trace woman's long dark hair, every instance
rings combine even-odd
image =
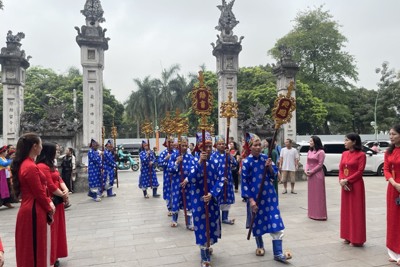
[[[19,172],[22,162],[27,158],[28,158],[30,152],[34,144],[40,144],[40,138],[37,134],[33,133],[26,133],[20,137],[17,143],[16,149],[15,156],[11,164],[11,170],[13,178],[13,183],[14,193],[16,198],[19,198],[20,194]]]
[[[314,150],[317,151],[321,149],[323,149],[323,147],[321,139],[317,136],[314,136],[314,135],[310,137],[313,141],[314,145],[314,147],[310,147],[309,150],[314,151]]]
[[[236,142],[234,141],[230,142],[233,143],[233,149],[237,151],[238,151],[238,146]],[[231,147],[231,149],[232,149],[232,148]]]
[[[387,152],[389,155],[392,154],[393,151],[395,147],[395,144],[390,144],[387,150]],[[396,124],[398,125],[395,125],[390,129],[393,130],[399,134],[400,134],[400,124]]]
[[[54,161],[56,153],[56,143],[46,142],[42,144],[42,149],[41,154],[37,157],[36,162],[37,164],[42,163],[43,163],[49,167],[51,171],[54,171],[55,169]]]
[[[362,149],[362,145],[360,136],[356,133],[350,133],[346,135],[346,138],[356,143],[353,145],[353,149],[357,151],[361,151]]]

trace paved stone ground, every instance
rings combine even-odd
[[[113,267],[133,267],[166,266],[183,267],[200,266],[199,249],[194,244],[194,234],[183,227],[184,223],[181,213],[178,229],[169,227],[171,217],[167,217],[163,198],[144,199],[141,191],[137,188],[138,174],[131,171],[120,172],[120,184],[115,198],[106,198],[100,203],[93,202],[83,193],[75,193],[71,195],[72,207],[66,211],[69,257],[61,260],[61,266],[70,267],[86,266]],[[284,242],[284,248],[292,251],[294,257],[290,262],[290,266],[395,266],[388,259],[385,246],[386,225],[385,220],[385,201],[386,183],[383,177],[365,176],[367,203],[367,243],[361,249],[342,244],[339,235],[340,192],[336,176],[327,176],[326,180],[328,215],[328,221],[314,221],[307,218],[307,182],[296,182],[297,195],[279,193],[281,212],[286,226]],[[284,266],[284,264],[273,261],[271,239],[268,235],[264,237],[266,252],[264,257],[255,256],[255,240],[246,241],[247,232],[244,227],[245,221],[245,205],[237,193],[237,202],[231,209],[232,218],[236,218],[236,225],[223,225],[222,239],[214,247],[213,266],[246,266],[250,267],[267,266]],[[14,232],[17,209],[8,209],[0,207],[0,232],[5,248],[6,266],[15,266]]]

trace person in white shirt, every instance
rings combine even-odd
[[[283,195],[287,193],[287,184],[288,180],[290,180],[291,186],[291,193],[294,194],[298,194],[294,191],[295,181],[295,172],[298,168],[299,158],[297,150],[294,148],[292,148],[292,140],[290,139],[286,139],[285,142],[285,146],[287,147],[282,148],[280,155],[279,166],[280,171],[281,169],[281,177],[284,187]]]

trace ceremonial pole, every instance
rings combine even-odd
[[[117,128],[114,124],[114,120],[113,123],[113,125],[111,129],[111,136],[113,139],[114,143],[114,147],[113,151],[114,153],[114,157],[117,163],[118,161],[118,151],[117,147],[116,138],[118,133],[117,132]],[[119,184],[118,169],[118,165],[115,169],[115,177],[117,185],[117,188],[119,188]]]
[[[102,152],[101,159],[102,157],[101,172],[101,193],[103,193],[104,189],[104,153],[105,145],[104,147],[105,135],[105,127],[103,126],[101,130],[101,142]]]
[[[153,164],[150,165],[150,155],[152,152],[150,148],[149,136],[153,133],[152,127],[152,123],[151,122],[146,120],[142,125],[142,133],[145,134],[145,137],[147,140],[148,147],[150,152],[149,155],[149,177],[150,187],[153,188],[152,181],[152,172]]]
[[[224,102],[221,103],[220,109],[221,118],[225,118],[227,119],[227,123],[226,144],[226,148],[228,148],[229,142],[230,120],[233,116],[233,118],[237,118],[238,104],[237,102],[232,102],[232,92],[229,92],[228,97],[228,101]],[[228,169],[230,154],[229,150],[226,154],[225,166],[224,171],[224,175],[225,179],[224,184],[224,200],[226,203],[227,199],[228,173],[227,174]]]
[[[205,145],[206,145],[205,138],[205,131],[213,128],[208,123],[208,116],[210,116],[212,111],[213,96],[210,88],[204,85],[204,79],[203,72],[200,70],[198,80],[199,78],[199,88],[194,87],[192,91],[192,108],[197,115],[201,116],[201,122],[199,128],[202,132],[202,152],[206,152]],[[205,211],[206,226],[207,248],[211,247],[210,246],[210,235],[209,214],[209,210],[208,203],[204,203]],[[204,196],[208,196],[208,186],[207,179],[208,181],[207,172],[207,168],[206,161],[203,161],[204,189]]]
[[[173,119],[171,118],[169,110],[168,112],[167,110],[165,118],[161,120],[160,126],[160,132],[162,132],[166,134],[167,144],[168,154],[172,154],[171,146],[171,142],[172,134],[174,133],[175,123]],[[173,174],[169,173],[169,179],[172,189],[172,175]],[[172,202],[172,193],[171,191],[170,201]]]
[[[177,109],[175,115],[175,127],[178,138],[179,152],[179,156],[182,156],[181,149],[181,137],[183,133],[188,133],[189,129],[189,125],[188,118],[186,118],[180,117],[180,113],[179,109]],[[187,209],[186,196],[185,187],[182,187],[182,193],[184,213],[186,226],[190,225],[189,224],[187,216]],[[180,183],[182,184],[183,183],[185,179],[183,171],[183,161],[182,161],[179,166],[180,173],[181,177]]]
[[[272,113],[275,123],[275,129],[271,143],[269,146],[268,154],[268,158],[272,158],[272,152],[278,131],[281,126],[282,125],[290,121],[292,117],[292,112],[296,109],[296,105],[295,98],[291,97],[291,93],[294,88],[294,83],[295,82],[291,81],[288,87],[288,91],[286,95],[280,94],[276,99],[274,103],[274,107]],[[260,188],[257,195],[256,204],[258,206],[261,200],[261,197],[264,186],[268,168],[265,167],[263,173],[261,181]],[[252,212],[252,216],[247,237],[247,241],[250,239],[251,233],[256,215],[256,213]]]

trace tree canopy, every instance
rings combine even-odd
[[[357,81],[358,77],[354,57],[344,50],[347,39],[339,30],[340,26],[333,18],[329,11],[324,11],[322,6],[315,9],[309,9],[299,12],[294,20],[295,24],[293,29],[283,37],[277,41],[275,45],[269,52],[275,59],[281,58],[279,47],[284,45],[292,50],[294,60],[298,62],[300,67],[298,78],[308,85],[315,95],[326,101],[333,97],[337,97],[337,92],[342,91],[351,85],[349,81]]]

